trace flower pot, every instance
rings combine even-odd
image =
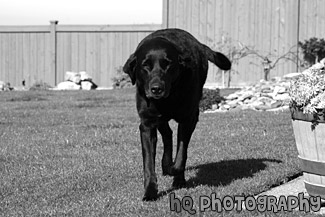
[[[302,111],[295,108],[290,108],[292,116],[292,121],[295,138],[301,164],[302,169],[304,173],[304,179],[305,187],[309,195],[314,196],[320,196],[325,200],[325,125],[324,114],[318,113],[318,120],[319,121],[315,122],[315,114],[304,114]]]

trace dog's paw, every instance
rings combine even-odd
[[[172,165],[164,166],[162,168],[162,175],[165,176],[175,176],[173,174],[173,170],[172,169],[173,165],[171,164]]]
[[[163,175],[175,176],[183,174],[185,170],[183,169],[175,168],[175,165],[170,165],[172,166],[164,167],[163,168]]]
[[[145,190],[145,194],[142,200],[145,201],[154,201],[158,199],[158,188],[157,184],[153,183],[149,183],[149,184]]]
[[[173,183],[172,182],[172,187],[177,189],[181,188],[186,187],[186,181],[184,177],[183,176],[181,177],[175,177]]]

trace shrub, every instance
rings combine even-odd
[[[304,41],[305,42],[299,42],[298,44],[301,48],[303,52],[304,58],[304,59],[310,66],[317,62],[325,57],[325,40],[323,39],[319,39],[315,37],[313,37],[309,39]]]
[[[116,89],[127,88],[132,87],[131,79],[130,78],[128,74],[124,73],[122,66],[116,69],[116,76],[112,78],[113,84],[113,88]]]
[[[220,96],[220,89],[213,90],[204,88],[203,91],[202,98],[200,102],[200,110],[201,112],[209,109],[212,109],[212,105],[217,104],[218,104],[222,101],[225,100],[224,98]]]

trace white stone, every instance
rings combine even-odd
[[[281,94],[277,94],[276,97],[275,95],[273,99],[279,101],[285,101],[290,100],[290,98],[289,93],[285,93]]]
[[[3,91],[5,89],[6,85],[6,83],[2,81],[0,81],[0,91]]]
[[[65,81],[63,82],[62,82],[57,85],[57,89],[60,90],[80,90],[81,88],[81,86],[71,81]]]
[[[80,73],[76,72],[67,71],[65,74],[65,81],[70,81],[75,83],[78,84],[80,83],[81,79]]]
[[[281,86],[275,86],[274,89],[273,93],[274,95],[278,94],[282,94],[286,92],[286,88]]]
[[[238,94],[237,93],[233,93],[225,97],[225,99],[230,100],[237,99],[238,98]]]
[[[15,89],[11,87],[9,82],[5,83],[7,82],[1,81],[0,82],[0,91],[7,91]]]
[[[280,112],[284,111],[289,110],[289,106],[287,104],[286,106],[278,107],[279,108],[274,108],[266,110],[266,111],[275,112],[279,112],[280,110]]]
[[[254,93],[253,91],[248,91],[242,94],[242,95],[238,97],[238,100],[243,101],[247,99],[249,99],[253,97]]]
[[[256,101],[260,102],[264,104],[270,104],[274,102],[274,100],[272,98],[268,97],[261,97],[256,100]]]
[[[290,73],[283,76],[284,79],[295,79],[301,75],[303,73],[299,72],[294,72],[296,73]]]
[[[212,106],[212,110],[216,110],[220,107],[216,104],[213,104]]]
[[[96,86],[93,82],[87,81],[81,81],[81,89],[85,90],[89,90],[96,89],[97,85]]]
[[[80,71],[82,72],[78,72],[80,73],[80,77],[81,81],[92,81],[92,77],[85,71]]]

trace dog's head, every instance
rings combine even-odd
[[[137,86],[143,87],[146,97],[156,99],[165,98],[169,96],[171,90],[172,84],[176,82],[180,75],[180,67],[184,65],[185,58],[181,56],[177,48],[170,42],[163,38],[155,38],[141,43],[135,52],[135,53],[131,55],[123,67],[123,71],[129,75],[131,79],[133,84],[137,83]]]

